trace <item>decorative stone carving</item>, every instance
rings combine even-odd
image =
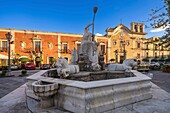
[[[80,67],[80,70],[85,71],[97,71],[101,69],[101,66],[97,63],[99,62],[98,59],[98,48],[97,45],[99,44],[94,41],[90,41],[90,39],[92,36],[93,35],[89,32],[88,31],[88,27],[91,27],[89,26],[94,25],[92,24],[94,23],[90,24],[85,27],[84,32],[84,36],[83,34],[81,45],[80,44],[78,55],[79,53],[79,59],[78,63]]]
[[[134,61],[134,59],[127,59],[123,61],[123,64],[112,64],[108,65],[108,66],[107,70],[112,71],[124,71],[128,72],[133,68],[136,66],[137,66],[137,62]]]
[[[26,48],[26,43],[23,41],[21,44],[22,49],[23,48]]]
[[[108,64],[107,70],[110,71],[124,71],[128,69],[132,70],[131,69],[131,67],[124,64],[110,64],[109,66]]]
[[[69,76],[69,74],[78,73],[79,71],[79,66],[77,65],[69,65],[66,59],[62,58],[58,58],[58,60],[55,65],[57,68],[58,77],[59,76],[64,77],[65,78]]]
[[[73,51],[72,50],[72,55],[70,60],[71,64],[77,64],[78,59],[78,55],[75,47]]]
[[[84,32],[81,43],[85,42],[86,41],[90,41],[91,36],[92,38],[92,33],[89,32],[89,28],[92,24],[93,26],[93,23],[88,25],[84,28]]]
[[[137,66],[137,62],[135,61],[134,60],[134,59],[126,59],[123,61],[123,65],[124,64],[133,68],[134,70]]]
[[[53,44],[51,43],[52,42],[48,43],[48,48],[51,49],[53,48]]]
[[[40,81],[35,81],[37,82],[33,82],[32,85],[33,90],[35,95],[39,97],[40,97],[40,104],[42,108],[46,108],[54,106],[54,100],[53,95],[54,95],[56,94],[58,89],[58,85],[57,83],[53,83]]]
[[[100,52],[99,61],[99,65],[101,66],[101,70],[104,70],[105,69],[104,56],[102,53],[103,52]]]

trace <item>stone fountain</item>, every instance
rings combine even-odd
[[[152,98],[151,89],[151,79],[143,74],[135,70],[132,70],[136,64],[133,59],[127,59],[121,64],[110,64],[105,70],[104,62],[104,58],[102,54],[98,52],[98,43],[94,39],[93,33],[88,32],[88,28],[92,25],[94,25],[94,21],[93,23],[86,26],[84,30],[84,34],[82,38],[81,44],[78,53],[75,47],[72,53],[71,64],[68,64],[66,60],[62,58],[58,58],[58,60],[56,63],[57,68],[55,69],[43,70],[27,78],[27,88],[26,92],[27,96],[29,110],[34,113],[47,112],[62,113],[66,112],[83,113],[95,113],[110,112],[114,109],[122,106],[132,104],[144,100]]]

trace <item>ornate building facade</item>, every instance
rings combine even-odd
[[[11,59],[13,59],[17,53],[18,55],[19,53],[20,57],[27,57],[36,64],[38,64],[38,62],[42,64],[50,63],[50,59],[54,58],[57,59],[58,57],[62,57],[66,58],[69,63],[71,56],[71,52],[74,48],[75,47],[78,51],[81,41],[83,35],[81,34],[62,33],[58,32],[46,32],[26,30],[8,29],[0,29],[0,64],[8,63],[7,62],[7,57],[8,43],[6,38],[5,36],[9,31],[12,35],[11,44],[10,43],[11,51]],[[160,42],[161,42],[158,37],[146,38],[146,34],[144,30],[144,25],[139,23],[135,23],[133,22],[130,29],[128,28],[122,24],[120,24],[114,28],[107,28],[106,31],[106,35],[102,36],[96,36],[95,39],[99,44],[98,49],[99,47],[99,53],[101,52],[103,53],[105,58],[105,62],[108,63],[111,61],[116,60],[116,62],[119,62],[125,58],[134,58],[138,60],[140,60],[147,57],[151,58],[156,57],[162,57],[162,56],[166,58],[170,55],[170,48],[166,48],[164,45],[160,46]]]
[[[109,59],[116,59],[117,61],[118,62],[126,58],[134,58],[138,60],[140,60],[144,55],[144,54],[141,48],[145,46],[144,45],[143,43],[146,38],[146,33],[144,31],[144,26],[143,24],[135,23],[131,23],[131,29],[128,28],[122,24],[120,24],[114,28],[107,28],[106,31],[107,35],[106,35],[108,39],[108,53],[111,53],[109,54],[108,55]]]
[[[134,58],[137,60],[141,60],[145,58],[153,59],[155,58],[159,59],[160,58],[169,58],[170,56],[170,47],[165,47],[166,43],[163,44],[159,38],[157,37],[146,38],[145,28],[144,29],[144,24],[131,22],[131,27],[130,29],[125,26],[122,24],[120,24],[114,28],[107,28],[106,31],[106,36],[108,39],[108,59],[116,59],[117,62],[119,62],[125,58]]]

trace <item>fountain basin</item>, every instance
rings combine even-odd
[[[37,95],[39,97],[46,97],[54,95],[56,92],[57,94],[58,84],[49,82],[41,81],[34,81],[36,82],[32,83],[33,90],[36,96]]]
[[[54,96],[54,105],[56,108],[76,113],[97,113],[101,112],[110,111],[118,107],[120,107],[126,105],[135,103],[144,100],[152,98],[151,89],[150,91],[151,85],[151,79],[145,75],[139,72],[132,70],[131,72],[133,73],[134,77],[122,78],[112,79],[93,81],[88,81],[88,82],[72,80],[51,78],[43,76],[45,74],[49,73],[48,71],[40,72],[33,75],[27,78],[28,82],[27,81],[28,90],[32,90],[31,86],[34,81],[42,80],[42,81],[55,83],[59,84],[59,88],[57,92]],[[31,94],[27,96],[31,98]],[[36,96],[32,96],[32,98],[34,97]],[[33,111],[36,112],[38,111]]]
[[[57,83],[48,82],[40,81],[36,81],[32,83],[32,86],[34,94],[39,97],[40,101],[40,105],[42,108],[46,108],[54,106],[54,95],[57,93],[58,85]]]

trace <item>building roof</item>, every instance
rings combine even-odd
[[[105,30],[107,32],[113,32],[118,29],[125,29],[128,33],[133,34],[139,34],[144,35],[148,34],[144,32],[144,33],[139,32],[135,32],[129,29],[129,28],[122,24],[119,24],[119,25],[113,28],[110,28],[110,27]]]

